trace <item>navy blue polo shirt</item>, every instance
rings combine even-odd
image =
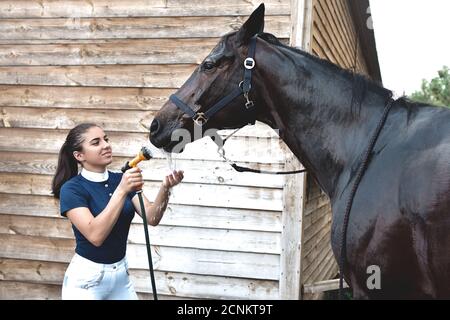
[[[88,180],[80,174],[72,178],[64,183],[60,191],[60,209],[61,215],[65,217],[68,210],[80,207],[85,207],[89,209],[94,217],[101,213],[107,205],[111,197],[121,180],[123,173],[116,173],[108,171],[108,180],[103,182],[95,182]],[[135,210],[131,200],[136,193],[131,191],[127,196],[121,213],[111,232],[101,246],[97,247],[90,243],[72,223],[72,227],[76,240],[76,253],[94,262],[108,264],[120,261],[126,255],[126,247],[129,230],[132,220],[135,214]]]

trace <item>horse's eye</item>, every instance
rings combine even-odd
[[[205,70],[210,70],[214,68],[215,66],[215,64],[214,63],[210,61],[206,61],[205,63],[204,61],[203,68]]]

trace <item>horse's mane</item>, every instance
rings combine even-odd
[[[306,57],[318,64],[333,71],[349,80],[353,82],[353,90],[354,102],[360,105],[365,96],[366,92],[369,88],[373,91],[381,95],[387,99],[392,97],[393,95],[392,91],[381,86],[366,76],[338,66],[332,63],[327,60],[323,59],[299,49],[287,45],[283,43],[273,35],[269,33],[263,33],[258,36],[269,43],[283,48]]]

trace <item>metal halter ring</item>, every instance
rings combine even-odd
[[[244,60],[244,67],[249,70],[253,69],[255,66],[255,60],[253,58],[249,57]]]
[[[242,91],[243,89],[243,87],[244,81],[241,81],[239,84],[239,86],[241,89]],[[249,84],[249,91],[252,87],[251,84]]]
[[[194,116],[193,120],[197,125],[202,126],[208,121],[208,119],[205,115],[204,113],[198,113]]]

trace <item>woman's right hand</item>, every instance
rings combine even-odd
[[[120,183],[118,187],[121,190],[127,194],[133,191],[136,191],[141,190],[144,183],[143,177],[141,172],[141,168],[135,167],[124,172]]]

